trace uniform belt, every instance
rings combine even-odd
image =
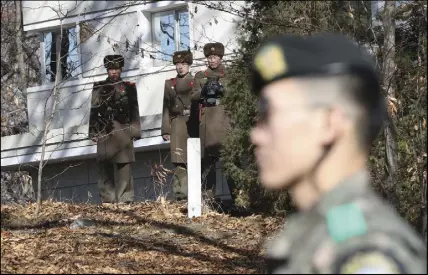
[[[190,116],[190,110],[186,109],[184,110],[179,114],[182,116]]]
[[[190,111],[189,109],[185,109],[185,110],[178,112],[173,112],[171,116],[173,117],[182,116],[190,116]]]
[[[213,104],[208,104],[204,102],[202,105],[204,107],[212,107],[217,106],[221,104],[220,99],[216,99],[215,103]]]

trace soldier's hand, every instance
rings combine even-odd
[[[97,137],[93,137],[90,139],[94,142],[98,142],[98,138]]]
[[[170,135],[163,135],[162,137],[164,141],[166,141],[170,140]]]

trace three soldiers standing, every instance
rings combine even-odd
[[[204,54],[208,62],[208,67],[203,71],[198,72],[194,78],[190,72],[190,67],[193,62],[193,54],[189,51],[176,51],[173,56],[173,63],[176,67],[177,76],[165,81],[163,106],[162,133],[163,140],[170,140],[171,146],[171,161],[176,168],[173,179],[173,192],[176,200],[187,199],[187,138],[200,136],[203,177],[202,180],[205,199],[214,199],[216,183],[216,165],[220,156],[220,149],[229,126],[229,119],[226,115],[222,101],[226,88],[227,80],[222,60],[224,53],[224,45],[220,43],[209,43],[204,46]],[[95,82],[92,94],[92,102],[90,122],[90,134],[93,140],[97,142],[97,159],[99,167],[99,188],[100,196],[103,202],[133,202],[134,192],[131,165],[135,160],[133,140],[141,138],[141,133],[137,97],[137,90],[134,83],[123,81],[120,77],[121,70],[124,65],[124,58],[119,55],[109,55],[104,58],[104,64],[108,73],[108,77],[105,81]],[[228,180],[230,190],[233,198],[234,188],[232,181]],[[119,179],[115,181],[115,170]]]

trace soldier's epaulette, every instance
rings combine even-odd
[[[133,86],[136,86],[136,83],[135,82],[125,81],[124,82],[125,84]]]
[[[97,81],[96,82],[95,81],[93,85],[95,86],[93,87],[96,87],[104,85],[104,81]]]

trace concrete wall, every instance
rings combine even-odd
[[[97,185],[98,173],[95,159],[87,159],[47,165],[43,171],[43,176],[44,180],[42,188],[42,194],[43,200],[48,199],[59,201],[78,203],[84,202],[95,203],[100,203],[100,199]],[[173,176],[169,174],[163,186],[155,181],[154,177],[150,173],[155,164],[163,163],[166,168],[173,170],[169,157],[169,150],[161,150],[163,151],[141,152],[136,154],[136,161],[133,165],[133,171],[135,190],[135,201],[156,200],[159,195],[164,194],[171,199],[172,191],[171,181]],[[226,199],[230,197],[229,192],[225,178],[222,178],[220,168],[218,170],[217,196]],[[32,174],[34,190],[37,192],[37,175],[33,169]]]

